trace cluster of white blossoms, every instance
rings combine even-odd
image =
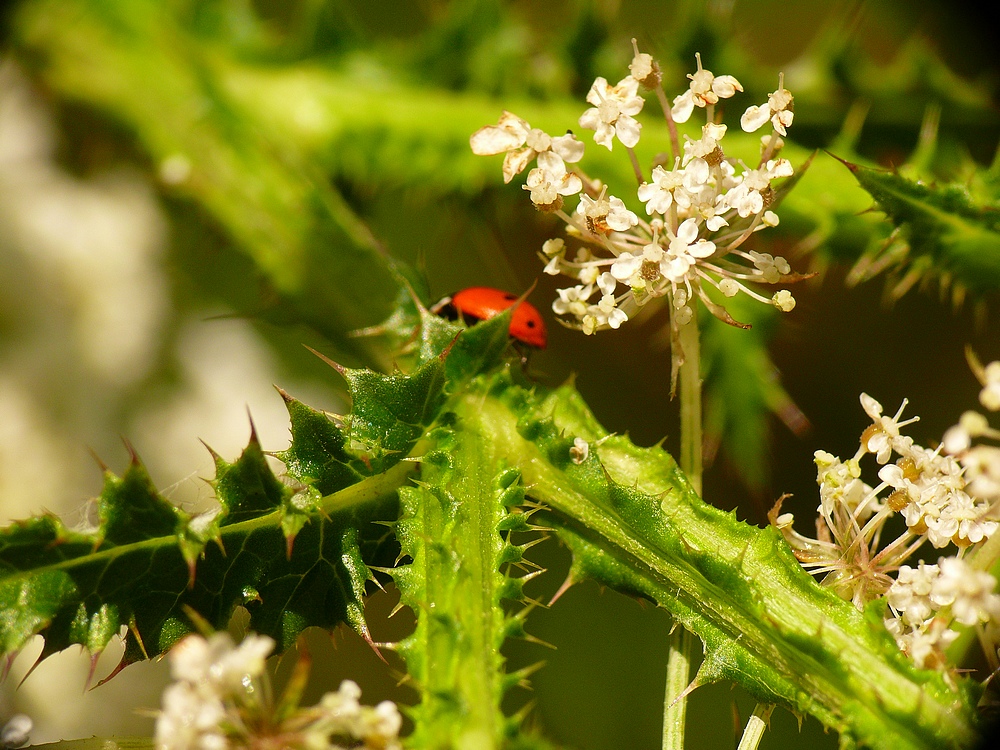
[[[993,593],[997,582],[988,571],[1000,557],[1000,447],[976,439],[1000,440],[1000,430],[991,428],[985,415],[967,411],[933,451],[917,444],[900,430],[918,418],[900,420],[906,401],[893,416],[883,415],[880,403],[862,393],[861,405],[873,422],[863,433],[857,453],[846,462],[824,451],[815,452],[820,498],[816,539],[795,532],[792,513],[780,514],[780,500],[769,516],[804,566],[860,609],[877,598],[886,597],[892,614],[885,623],[901,648],[920,667],[945,669],[944,652],[958,635],[951,623],[975,627],[993,670],[1000,667],[996,646],[1000,641],[1000,596]],[[1000,361],[982,367],[970,352],[970,364],[983,386],[979,401],[990,411],[1000,411]],[[920,561],[916,568],[904,563],[927,542],[936,549],[957,548],[956,553],[931,565]],[[862,479],[861,459],[870,454],[875,458],[879,482],[872,486]],[[906,524],[901,533],[886,544],[882,538],[888,521],[898,514]]]
[[[783,258],[746,250],[742,246],[755,231],[778,224],[778,217],[769,209],[777,201],[773,181],[793,175],[791,162],[778,156],[793,115],[793,98],[781,82],[765,104],[748,108],[740,120],[747,133],[771,125],[762,139],[759,162],[753,167],[726,155],[722,146],[728,127],[716,121],[716,104],[744,90],[734,76],[717,76],[702,67],[700,55],[687,90],[670,104],[662,88],[660,67],[649,54],[639,53],[634,41],[635,55],[629,67],[631,73],[614,85],[598,77],[586,97],[591,106],[579,119],[580,127],[594,131],[594,142],[612,151],[616,140],[626,148],[639,184],[636,192],[625,200],[610,193],[607,185],[580,169],[585,145],[571,133],[554,138],[507,111],[496,125],[484,127],[470,137],[471,150],[478,155],[505,154],[503,172],[506,183],[535,161],[524,186],[537,209],[558,215],[565,223],[568,237],[548,240],[541,251],[547,274],[569,276],[578,283],[560,290],[552,308],[566,324],[590,334],[603,329],[617,329],[647,303],[663,297],[669,305],[673,333],[694,319],[693,300],[700,299],[713,314],[729,323],[739,325],[722,306],[709,298],[705,285],[715,287],[725,299],[743,293],[788,312],[796,302],[786,289],[764,296],[749,285],[789,283],[801,279]],[[640,140],[642,125],[636,118],[646,103],[639,90],[656,92],[671,134],[672,154],[644,174],[633,149]],[[681,145],[675,124],[688,122],[696,107],[705,110],[706,120],[697,139],[686,136]],[[579,196],[573,209],[565,205],[571,196]],[[629,204],[644,205],[644,212],[633,211]]]
[[[285,705],[279,713],[274,705],[264,665],[275,644],[269,637],[250,634],[236,647],[227,633],[217,633],[206,639],[197,635],[188,636],[170,651],[171,673],[175,680],[164,692],[162,709],[156,721],[155,743],[158,750],[220,750],[269,746],[310,750],[346,750],[350,748],[369,750],[400,750],[398,735],[403,721],[395,704],[387,700],[375,707],[360,705],[361,690],[353,681],[344,681],[337,692],[325,694],[318,705],[289,712]]]

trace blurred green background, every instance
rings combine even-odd
[[[547,311],[557,281],[541,276],[536,251],[559,227],[531,208],[517,182],[503,187],[498,160],[473,160],[463,139],[507,108],[553,132],[574,126],[594,76],[624,76],[633,38],[662,61],[668,95],[681,94],[697,50],[712,71],[736,75],[747,89],[728,119],[775,88],[779,70],[797,99],[790,142],[883,166],[906,165],[925,180],[968,181],[994,159],[1000,132],[997,12],[946,2],[611,1],[251,0],[128,2],[27,0],[4,5],[0,95],[0,513],[5,521],[45,509],[84,523],[101,478],[89,451],[119,470],[127,461],[120,435],[134,444],[163,492],[189,509],[207,507],[212,463],[199,438],[227,457],[236,456],[249,435],[248,410],[268,450],[287,446],[286,414],[272,382],[320,409],[344,410],[342,384],[302,343],[352,362],[388,366],[389,360],[343,332],[376,322],[392,300],[367,291],[377,283],[347,263],[326,274],[324,254],[359,247],[358,268],[384,253],[406,262],[428,301],[471,284],[521,291],[539,280],[531,301]],[[857,394],[867,391],[890,410],[909,397],[916,439],[933,443],[975,400],[978,388],[961,352],[970,343],[985,362],[1000,357],[995,300],[970,300],[958,309],[932,285],[888,305],[885,279],[845,286],[850,266],[888,235],[844,171],[822,152],[772,243],[800,270],[820,273],[794,290],[799,306],[780,320],[763,316],[741,353],[770,352],[757,373],[778,379],[812,427],[795,436],[759,402],[761,388],[729,361],[716,409],[732,418],[704,484],[706,499],[757,524],[782,492],[802,519],[816,508],[814,450],[851,455],[865,422]],[[505,650],[514,668],[545,659],[530,692],[511,695],[511,709],[533,701],[532,720],[552,739],[573,748],[657,748],[670,618],[651,607],[584,583],[529,619],[529,632],[557,649],[515,641]],[[529,362],[533,378],[553,386],[575,373],[578,387],[605,425],[643,444],[677,445],[676,408],[668,399],[669,357],[656,318],[588,339],[550,322],[550,347]],[[48,659],[15,691],[36,654],[22,653],[2,689],[2,714],[24,711],[36,720],[35,740],[151,732],[152,719],[135,708],[156,709],[167,665],[136,664],[107,685],[81,695],[89,663],[75,652]],[[413,693],[351,633],[313,634],[315,695],[350,677],[363,685],[365,700],[413,700]],[[721,684],[696,690],[689,711],[689,748],[731,747],[754,702],[740,691]],[[778,710],[762,746],[837,746],[817,724]],[[551,541],[532,550],[549,571],[531,593],[546,602],[565,576],[569,555]],[[392,591],[371,597],[370,617],[376,641],[407,633],[407,612],[386,622]],[[913,158],[925,113],[940,107],[937,148]],[[868,112],[858,133],[842,133],[851,109]],[[118,656],[108,652],[96,667],[99,678],[109,672]],[[365,315],[337,300],[369,299]]]

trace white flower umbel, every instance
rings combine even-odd
[[[359,704],[361,692],[355,683],[345,680],[336,693],[328,693],[316,707],[301,708],[287,698],[274,702],[265,667],[265,660],[275,646],[269,637],[250,634],[237,647],[226,633],[215,633],[207,639],[194,634],[182,640],[170,653],[172,675],[177,681],[167,687],[163,695],[162,708],[156,721],[155,742],[158,750],[219,750],[278,747],[329,750],[352,748],[368,750],[400,750],[398,736],[403,721],[395,704],[386,701],[373,708]]]
[[[305,732],[305,748],[320,750],[338,750],[343,746],[331,743],[331,738],[340,737],[354,738],[357,742],[352,742],[348,747],[375,750],[399,750],[398,734],[402,726],[402,718],[396,705],[390,701],[384,701],[375,707],[364,706],[359,703],[361,691],[357,684],[349,680],[344,680],[336,692],[326,693],[314,711],[316,718]]]
[[[894,615],[885,622],[903,652],[908,654],[918,666],[928,668],[941,668],[946,665],[944,652],[960,633],[949,628],[953,621],[965,626],[981,626],[1000,621],[1000,596],[994,593],[997,581],[988,572],[974,569],[959,557],[939,558],[938,565],[928,565],[921,561],[916,569],[906,565],[900,567],[897,578],[885,596]]]
[[[215,633],[207,639],[197,636],[186,637],[171,650],[171,673],[174,678],[204,688],[206,693],[221,695],[241,690],[244,686],[244,677],[257,678],[263,674],[267,656],[273,651],[275,643],[271,638],[250,633],[237,647],[228,633]]]
[[[772,157],[780,139],[770,138],[760,165],[749,167],[725,154],[726,125],[712,120],[715,104],[743,90],[733,76],[717,76],[702,67],[700,54],[687,91],[675,98],[672,108],[662,89],[660,67],[653,58],[635,48],[629,75],[612,87],[604,77],[595,79],[586,99],[593,106],[580,117],[580,125],[594,131],[595,141],[611,150],[616,139],[625,145],[639,185],[631,196],[617,190],[615,196],[601,180],[588,176],[556,143],[557,139],[530,141],[530,128],[524,120],[505,112],[496,126],[483,127],[472,136],[473,151],[481,154],[505,152],[504,180],[523,169],[528,159],[537,156],[538,166],[529,173],[524,187],[537,209],[553,213],[565,221],[570,242],[546,241],[542,254],[545,274],[569,276],[573,283],[559,291],[553,309],[566,325],[589,334],[622,326],[646,304],[662,298],[670,314],[671,340],[677,345],[680,328],[695,317],[693,306],[698,299],[722,321],[744,327],[706,293],[709,286],[719,290],[724,300],[742,294],[787,313],[796,303],[787,288],[761,295],[754,286],[791,283],[806,277],[793,273],[786,259],[742,248],[755,232],[776,225],[774,184],[793,175],[789,161]],[[698,107],[708,114],[699,139],[685,138],[682,150],[675,134],[673,163],[659,164],[644,174],[633,149],[642,135],[637,116],[644,109],[639,87],[656,91],[672,134],[675,121],[685,122]],[[769,98],[783,134],[790,123],[791,98],[782,87]],[[576,194],[581,195],[574,210],[562,206]],[[673,375],[679,365],[679,346],[674,346]],[[633,209],[642,204],[642,219]]]
[[[951,623],[969,626],[996,625],[1000,617],[1000,598],[993,593],[996,582],[986,571],[1000,554],[994,538],[1000,525],[1000,447],[972,444],[973,438],[1000,438],[1000,433],[991,429],[983,416],[968,411],[935,451],[917,444],[901,430],[917,419],[901,419],[906,400],[893,416],[884,415],[882,405],[864,393],[860,402],[873,423],[862,433],[857,453],[845,462],[822,450],[815,453],[820,497],[816,539],[795,532],[793,515],[780,513],[780,502],[768,517],[785,538],[804,567],[823,576],[822,582],[861,608],[883,595],[894,613],[885,623],[901,648],[920,667],[946,669],[945,650],[958,635]],[[957,552],[933,565],[920,562],[914,567],[904,563],[926,542],[939,549],[952,546]],[[897,514],[906,522],[905,530],[887,543],[882,540],[887,521]],[[862,480],[862,461],[873,455],[879,482],[873,486]],[[979,628],[979,636],[992,666],[997,666],[990,634],[1000,630]]]

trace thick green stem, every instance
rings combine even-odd
[[[696,314],[687,324],[680,327],[679,339],[683,361],[680,368],[681,467],[696,492],[700,495],[702,490],[702,408],[699,329]],[[671,634],[668,660],[667,685],[664,702],[663,750],[683,750],[687,692],[690,676],[692,640],[686,630],[679,628]]]
[[[404,553],[413,556],[413,564],[396,569],[393,574],[404,601],[418,612],[417,630],[399,648],[421,693],[421,704],[413,710],[415,729],[409,745],[414,748],[474,747],[489,750],[502,747],[507,726],[499,704],[509,684],[499,649],[511,628],[499,600],[512,594],[500,569],[502,555],[511,553],[497,528],[507,512],[498,498],[497,478],[502,468],[496,445],[471,428],[446,437],[421,460],[421,481],[418,487],[405,488],[400,494],[404,514],[397,529]]]

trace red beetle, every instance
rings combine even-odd
[[[486,287],[469,287],[443,299],[434,306],[433,311],[451,317],[461,315],[464,319],[478,321],[490,319],[504,312],[518,301],[518,296],[498,289]],[[541,349],[547,346],[547,328],[538,309],[526,301],[521,301],[512,314],[509,331],[511,337],[529,346]]]

